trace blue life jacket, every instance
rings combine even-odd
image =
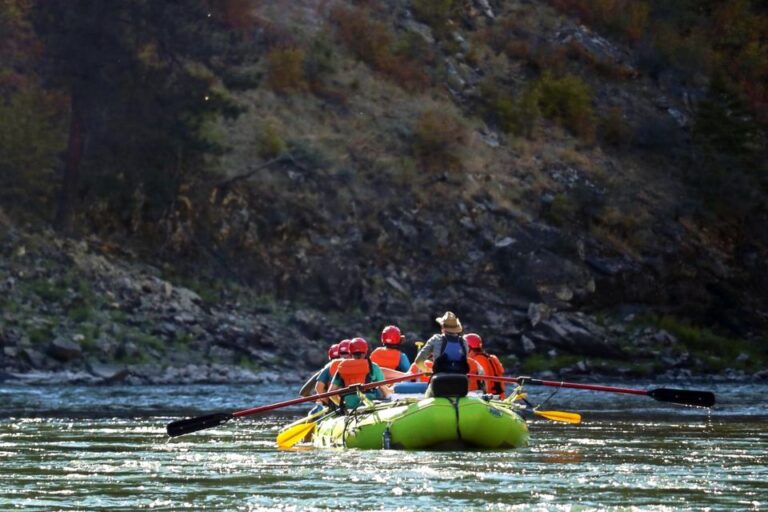
[[[469,366],[467,360],[467,354],[461,337],[457,335],[442,335],[442,342],[441,353],[434,359],[433,374],[442,373],[456,373],[467,374],[469,371]]]

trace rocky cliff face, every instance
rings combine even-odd
[[[375,345],[379,328],[395,320],[407,334],[406,351],[414,356],[416,340],[425,339],[434,331],[433,315],[457,304],[467,329],[482,333],[489,349],[501,355],[510,371],[531,371],[543,376],[603,375],[639,377],[661,374],[675,378],[712,373],[731,378],[764,377],[747,351],[720,365],[691,350],[672,333],[633,322],[640,308],[624,307],[623,317],[603,318],[565,307],[577,293],[594,293],[576,286],[574,281],[560,281],[547,296],[533,278],[527,293],[507,294],[482,282],[469,286],[458,285],[461,275],[447,280],[439,299],[416,287],[430,280],[414,281],[400,274],[383,277],[378,294],[363,291],[357,307],[343,312],[264,297],[234,284],[182,280],[199,290],[200,294],[164,274],[162,269],[139,261],[135,254],[94,238],[79,241],[59,239],[50,231],[30,233],[5,225],[0,236],[0,285],[3,289],[0,334],[2,345],[2,379],[22,382],[141,383],[301,381],[324,363],[326,346],[343,338],[362,335]],[[515,244],[501,239],[499,250]]]

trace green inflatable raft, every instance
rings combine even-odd
[[[331,415],[317,422],[311,441],[317,447],[339,447],[369,449],[494,449],[515,448],[527,446],[529,439],[527,424],[515,410],[516,406],[511,403],[474,396],[417,399],[413,398],[375,404],[367,407],[362,407],[345,415]]]

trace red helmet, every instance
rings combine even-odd
[[[339,356],[347,355],[350,353],[349,348],[350,348],[351,340],[347,339],[343,339],[345,340],[340,341],[338,345]]]
[[[384,328],[381,333],[381,343],[384,345],[398,345],[402,342],[402,337],[401,332],[398,327],[393,325],[389,325]]]
[[[339,357],[339,344],[334,344],[329,347],[328,352],[328,358],[331,359],[335,359]]]
[[[470,349],[478,349],[482,348],[482,343],[483,343],[481,338],[478,334],[474,333],[468,333],[462,338],[466,341]]]
[[[368,345],[365,339],[358,337],[352,339],[349,348],[349,354],[356,354],[360,353],[365,354],[368,352]]]

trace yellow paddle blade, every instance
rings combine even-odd
[[[535,410],[531,411],[535,414],[543,417],[553,421],[577,424],[581,422],[581,418],[580,414],[568,412],[560,411],[542,411],[533,409]]]
[[[314,429],[316,422],[308,422],[292,426],[279,433],[276,439],[277,444],[279,448],[290,448],[302,440]]]

